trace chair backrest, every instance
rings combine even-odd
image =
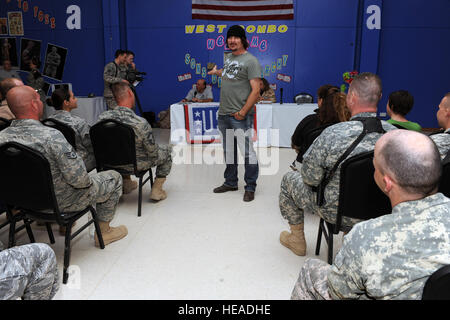
[[[13,142],[9,142],[0,146],[0,183],[0,198],[2,202],[9,206],[14,206],[35,211],[51,210],[59,214],[59,210],[57,205],[49,162],[41,153],[21,144]]]
[[[446,156],[443,160],[443,170],[442,175],[440,180],[439,191],[439,192],[443,193],[446,197],[450,197],[450,151],[449,149]]]
[[[373,151],[368,151],[351,157],[347,159],[342,163],[340,171],[339,202],[338,206],[336,230],[341,227],[342,216],[364,220],[375,218],[386,214],[390,214],[392,210],[390,200],[379,188],[374,180]]]
[[[0,131],[4,130],[5,129],[10,126],[11,122],[10,120],[0,117]]]
[[[430,276],[426,282],[424,287],[422,296],[422,300],[450,300],[450,265],[445,265],[447,266],[442,267],[436,271]]]
[[[76,145],[76,135],[74,130],[68,125],[67,124],[60,121],[52,118],[49,118],[41,121],[46,126],[56,129],[62,133],[66,139],[72,146],[76,151]]]
[[[129,165],[133,165],[136,173],[137,169],[136,155],[135,142],[135,136],[134,131],[131,126],[112,119],[107,119],[97,123],[90,128],[90,136],[97,164],[97,170],[102,170],[116,166]]]
[[[311,94],[304,92],[302,92],[294,96],[294,102],[298,104],[311,103],[313,103],[313,97]]]
[[[333,125],[331,124],[327,124],[329,125],[320,126],[308,131],[305,135],[301,145],[300,148],[299,153],[297,157],[297,161],[301,163],[303,162],[303,156],[304,154],[312,144],[315,140],[328,126]]]

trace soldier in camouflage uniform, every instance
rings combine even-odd
[[[115,60],[109,63],[105,66],[103,75],[104,83],[104,98],[107,105],[108,109],[114,109],[118,106],[113,96],[111,89],[112,84],[120,82],[124,82],[129,83],[126,79],[127,69],[126,63],[126,59],[127,55],[125,51],[121,50],[117,50],[115,54]]]
[[[114,171],[108,171],[88,174],[84,163],[64,137],[62,133],[55,129],[42,125],[39,119],[42,115],[43,106],[37,93],[29,86],[19,86],[10,90],[7,95],[8,104],[16,118],[8,128],[2,131],[0,138],[0,145],[7,142],[16,142],[29,147],[41,153],[49,162],[52,175],[55,193],[59,208],[62,212],[67,211],[79,211],[90,205],[96,205],[97,214],[105,245],[123,238],[127,233],[127,229],[124,225],[114,228],[109,226],[109,222],[113,219],[119,199],[122,193],[122,180],[120,174]],[[98,240],[95,234],[95,242],[98,247]]]
[[[437,191],[442,170],[439,153],[436,147],[427,136],[413,131],[395,130],[385,134],[376,143],[374,161],[375,170],[374,178],[378,186],[390,199],[393,209],[391,214],[359,223],[345,236],[343,245],[336,257],[333,265],[314,259],[306,260],[292,294],[292,299],[421,299],[424,286],[429,276],[442,267],[450,264],[450,244],[448,235],[450,234],[450,200]]]
[[[16,300],[20,298],[26,300],[51,300],[59,289],[59,278],[57,268],[57,263],[54,251],[48,245],[39,243],[34,243],[0,251],[0,300]]]
[[[296,254],[302,256],[306,255],[306,242],[304,236],[304,211],[316,213],[328,222],[335,224],[338,204],[340,175],[338,169],[326,187],[324,194],[325,202],[320,208],[316,203],[316,194],[311,187],[317,187],[327,172],[331,170],[337,161],[362,132],[363,124],[359,121],[351,121],[357,117],[376,117],[377,107],[378,102],[381,97],[381,81],[378,76],[370,73],[362,73],[353,80],[347,96],[347,104],[352,114],[350,121],[338,123],[325,129],[322,133],[314,142],[305,154],[301,171],[295,171],[285,174],[281,183],[281,191],[279,197],[279,205],[282,216],[287,220],[290,226],[291,232],[283,231],[280,235],[281,244],[292,250]],[[376,142],[381,135],[380,133],[368,133],[348,156],[350,157],[373,149]],[[342,226],[353,226],[358,220],[343,217]],[[382,125],[385,131],[397,129],[383,120]]]
[[[445,133],[435,134],[430,136],[437,146],[439,150],[442,160],[450,149],[450,92],[448,92],[441,101],[439,108],[437,112],[437,118],[439,126],[445,130]]]
[[[132,109],[135,104],[135,98],[134,94],[128,85],[124,83],[117,83],[112,86],[114,96],[119,106],[114,110],[106,111],[101,114],[98,121],[109,119],[117,120],[132,127],[135,134],[135,140],[137,163],[138,170],[147,170],[151,167],[156,166],[156,177],[150,195],[150,199],[157,201],[167,198],[166,192],[161,188],[167,176],[170,172],[172,164],[172,160],[171,153],[173,148],[169,145],[160,145],[156,144],[152,133],[152,129],[148,122],[143,118],[136,115]],[[133,173],[133,167],[130,165],[122,168]]]
[[[57,111],[48,118],[55,119],[66,124],[74,130],[75,134],[76,151],[78,155],[80,155],[84,162],[88,172],[94,169],[96,166],[95,158],[89,132],[90,127],[85,120],[70,113],[72,110],[77,108],[77,99],[72,92],[65,89],[57,89],[52,93],[52,97],[48,101],[49,105],[52,105],[55,109]]]

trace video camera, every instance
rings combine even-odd
[[[131,83],[135,83],[133,82],[138,81],[140,82],[144,80],[145,79],[141,76],[144,75],[146,75],[146,72],[141,72],[134,69],[129,69],[127,72],[126,76],[126,80]]]

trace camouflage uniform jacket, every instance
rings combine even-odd
[[[114,63],[116,62],[110,62],[105,66],[103,75],[104,83],[104,97],[107,97],[112,98],[113,96],[111,89],[111,85],[115,83],[121,82],[122,80],[126,78],[127,68],[125,65],[118,65]]]
[[[329,292],[333,299],[421,299],[424,285],[428,277],[439,268],[450,263],[450,200],[440,193],[424,198],[424,199],[404,202],[395,206],[390,214],[356,224],[350,232],[345,236],[343,245],[336,257],[333,265],[328,274],[328,282]]]
[[[444,159],[447,153],[450,149],[450,129],[446,129],[445,133],[435,134],[430,136],[430,138],[434,141],[437,146],[442,159]]]
[[[91,201],[89,197],[89,188],[91,184],[91,180],[86,170],[84,162],[77,154],[73,148],[66,140],[63,134],[58,130],[45,126],[38,121],[30,119],[23,120],[13,120],[10,126],[2,131],[0,135],[0,145],[9,142],[16,142],[22,144],[42,153],[49,162],[53,180],[55,195],[61,211],[75,203],[88,203]]]
[[[120,121],[122,123],[129,125],[133,128],[135,135],[135,144],[138,170],[144,170],[150,167],[148,163],[154,163],[158,158],[158,147],[155,143],[155,141],[150,124],[143,118],[138,116],[129,108],[120,106],[113,110],[109,110],[102,113],[99,117],[98,121],[109,119]],[[132,171],[131,167],[127,168]]]
[[[363,122],[351,120],[358,117],[376,117],[376,113],[361,113],[352,117],[350,121],[338,123],[326,128],[310,147],[305,154],[301,170],[302,178],[305,185],[314,186],[318,186],[327,172],[331,170],[339,158],[357,138],[361,134],[363,127]],[[324,192],[325,202],[319,209],[319,216],[321,212],[327,212],[329,216],[330,213],[336,215],[338,206],[340,175],[340,164],[338,169],[326,187]],[[379,133],[370,133],[365,136],[348,157],[350,157],[364,152],[373,150],[376,142],[382,135]],[[394,126],[381,120],[383,129],[386,131],[397,129]]]
[[[67,111],[63,110],[56,110],[56,112],[49,117],[60,121],[66,124],[72,128],[75,132],[75,141],[77,150],[76,151],[82,158],[85,163],[88,170],[95,167],[96,164],[95,161],[94,153],[89,133],[90,127],[85,120],[79,117],[74,115]]]

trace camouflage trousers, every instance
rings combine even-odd
[[[302,267],[297,281],[295,285],[291,296],[291,300],[332,300],[328,292],[328,287],[327,280],[328,272],[331,267],[328,263],[318,259],[307,259]]]
[[[26,300],[48,300],[53,298],[59,288],[59,279],[55,254],[53,250],[48,245],[39,243],[35,243],[8,249],[0,252],[0,299],[5,300],[13,300],[19,298]]]
[[[75,211],[84,209],[86,206],[91,205],[96,208],[97,216],[100,221],[109,222],[114,218],[117,205],[122,194],[122,176],[117,172],[113,170],[106,171],[103,171],[98,173],[94,172],[89,173],[92,183],[89,188],[87,197],[83,197],[83,200],[76,203],[69,204],[61,208],[62,211]]]
[[[308,186],[304,185],[300,171],[290,171],[283,176],[281,184],[281,190],[279,196],[279,205],[282,216],[292,225],[302,224],[304,221],[304,211],[306,210],[314,213],[314,207],[318,207],[314,204],[315,194]]]
[[[114,97],[109,97],[105,96],[104,99],[107,106],[108,111],[109,110],[113,110],[117,108],[118,106],[116,100],[115,101]]]
[[[304,221],[304,211],[307,211],[313,214],[317,214],[326,221],[333,224],[336,223],[337,210],[338,204],[334,201],[330,201],[321,207],[317,206],[316,201],[317,194],[307,185],[304,184],[300,171],[292,171],[284,174],[281,184],[281,189],[279,197],[279,205],[281,214],[291,225],[302,224]],[[341,225],[350,227],[362,220],[350,218],[343,216]]]
[[[150,156],[148,160],[143,162],[141,160],[138,164],[138,167],[145,169],[156,166],[156,177],[160,178],[164,178],[168,176],[171,170],[172,164],[172,145],[157,145],[157,152]]]

